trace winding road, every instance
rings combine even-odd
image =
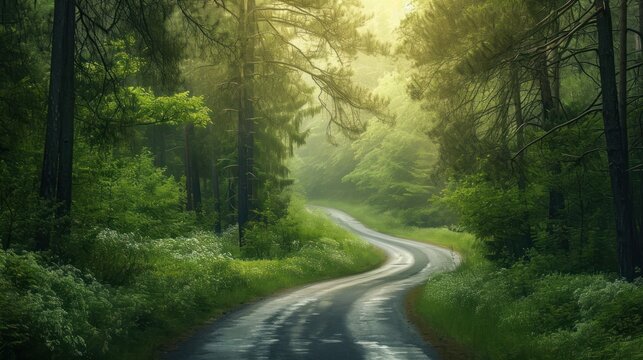
[[[456,254],[442,248],[389,236],[369,229],[344,212],[327,208],[317,208],[326,212],[333,221],[384,250],[388,255],[388,259],[384,265],[370,272],[311,285],[281,294],[244,307],[219,319],[165,355],[165,359],[187,359],[191,360],[220,359],[329,359],[333,360],[348,359],[438,359],[438,355],[421,337],[405,317],[404,298],[408,291],[434,274],[452,269],[461,261]]]

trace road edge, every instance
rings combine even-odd
[[[426,283],[414,288],[408,292],[404,299],[404,307],[407,320],[413,325],[424,340],[439,353],[441,360],[469,360],[475,358],[472,351],[454,339],[442,334],[437,330],[431,326],[428,321],[419,315],[417,307],[419,298]]]

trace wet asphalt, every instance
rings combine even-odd
[[[245,306],[215,321],[164,355],[164,359],[214,360],[273,359],[327,359],[331,360],[350,359],[439,359],[438,355],[407,320],[404,307],[404,299],[407,292],[434,274],[453,269],[460,260],[456,253],[438,247],[398,238],[370,230],[350,216],[338,210],[326,208],[317,208],[327,213],[333,221],[384,250],[388,256],[386,263],[377,269],[361,274],[306,286]]]

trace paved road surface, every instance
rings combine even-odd
[[[333,360],[348,359],[352,360],[367,359],[439,359],[434,350],[426,344],[405,317],[404,297],[409,290],[424,281],[432,274],[452,269],[459,260],[455,254],[445,249],[393,237],[370,230],[348,215],[338,210],[321,208],[337,223],[386,251],[389,257],[388,261],[381,267],[366,273],[307,286],[244,307],[221,318],[180,345],[174,350],[166,354],[167,359],[213,360],[274,359],[328,359]]]

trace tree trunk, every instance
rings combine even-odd
[[[516,125],[517,147],[519,151],[525,146],[524,129],[524,118],[522,106],[520,81],[517,70],[512,70],[512,83],[513,89],[512,91]],[[521,192],[524,192],[526,188],[526,180],[524,170],[524,154],[522,151],[518,156],[517,160],[518,174],[518,187]]]
[[[619,111],[623,141],[629,149],[628,118],[628,108],[627,104],[628,94],[628,29],[628,0],[622,0],[620,5],[619,42]],[[641,252],[641,235],[640,224],[637,229],[636,222],[636,210],[632,203],[632,214],[633,220],[632,229],[632,248],[633,264],[636,273],[638,267],[638,276],[642,275],[643,263],[643,255]],[[630,197],[636,196],[636,193],[630,189],[631,192]],[[633,181],[628,173],[628,182]],[[626,167],[630,168],[629,159]],[[632,187],[630,182],[627,187]]]
[[[537,74],[539,83],[543,113],[543,127],[547,130],[554,126],[553,122],[555,117],[553,113],[555,108],[550,79],[549,80],[548,61],[547,56],[544,52],[538,55],[537,62]]]
[[[639,276],[643,276],[643,172],[639,172],[639,223],[638,230],[636,234],[636,244],[637,250],[635,258],[635,265],[640,269]],[[639,21],[638,52],[639,61],[643,61],[643,0],[639,0]],[[643,67],[639,66],[638,70],[639,92],[642,100],[643,98]],[[643,140],[643,121],[639,115],[639,135]]]
[[[56,0],[54,7],[54,20],[52,34],[52,44],[49,93],[47,108],[47,121],[40,188],[40,196],[49,207],[57,206],[55,213],[55,221],[70,214],[71,202],[74,118],[74,106],[75,96],[74,91],[75,25],[75,0]],[[44,223],[37,237],[36,246],[37,250],[45,250],[50,248],[52,212],[46,212]],[[63,221],[60,226],[56,226],[56,235],[69,232],[69,221]]]
[[[202,200],[201,197],[200,178],[197,163],[197,157],[193,147],[193,141],[195,137],[194,124],[189,123],[184,126],[185,160],[186,190],[186,210],[199,212],[201,208],[201,204]]]
[[[239,229],[239,238],[240,246],[244,246],[244,236],[246,224],[250,219],[250,215],[252,211],[251,202],[253,191],[252,181],[254,141],[254,106],[253,102],[254,92],[253,80],[254,74],[254,62],[255,40],[257,28],[254,16],[255,0],[242,0],[239,19],[240,35],[241,42],[240,47],[239,79],[240,83],[239,90],[238,135],[238,201],[237,218]]]
[[[233,181],[234,175],[232,174],[228,174],[227,181],[226,200],[228,221],[233,224],[236,220],[236,215],[237,211],[235,207],[237,198],[235,191],[238,187]]]
[[[165,154],[166,152],[165,131],[165,127],[162,125],[152,126],[152,136],[154,156],[154,165],[157,167],[164,167],[166,164]]]
[[[616,79],[611,16],[608,0],[595,0],[594,4],[597,11],[598,48],[603,104],[603,117],[613,200],[615,213],[618,262],[620,275],[629,281],[634,279],[633,249],[633,226],[632,203],[629,188],[628,165],[628,144],[624,141],[619,114],[619,103],[617,90]]]
[[[72,201],[73,146],[74,144],[74,135],[75,75],[74,67],[75,51],[75,8],[74,2],[70,1],[67,10],[67,18],[68,20],[64,36],[67,40],[66,45],[66,58],[63,79],[62,106],[65,116],[61,117],[60,155],[59,164],[57,190],[57,201],[60,205],[58,208],[58,219],[60,219],[61,235],[68,235],[71,224],[69,217]]]
[[[191,176],[192,182],[193,201],[194,211],[200,214],[202,207],[202,197],[200,180],[200,176],[198,166],[196,153],[192,149],[191,162],[191,168],[192,172]]]
[[[193,211],[194,209],[193,195],[192,166],[191,150],[190,133],[193,128],[193,124],[189,123],[184,126],[184,161],[185,175],[186,197],[186,211]]]
[[[619,110],[621,125],[621,129],[624,142],[628,142],[627,125],[627,48],[628,50],[627,41],[627,27],[628,7],[627,0],[621,0],[620,9],[619,40],[619,48],[620,52],[619,61]]]
[[[525,146],[524,131],[524,118],[522,106],[521,91],[520,79],[518,70],[512,69],[511,77],[512,87],[513,103],[515,115],[517,139],[516,144],[519,151]],[[524,155],[521,151],[517,158],[518,178],[517,183],[520,195],[524,197],[526,190],[526,181],[525,170]],[[528,214],[525,213],[523,219],[525,227],[523,231],[521,244],[524,250],[533,246],[529,222]]]
[[[551,61],[550,61],[552,69],[552,80],[553,82],[551,90],[554,104],[556,111],[560,111],[561,101],[560,97],[561,79],[561,57],[560,52],[557,45],[554,45],[550,52]],[[558,34],[560,31],[560,20],[561,19],[557,18],[554,24],[554,34]]]
[[[215,155],[212,161],[212,187],[214,203],[214,209],[216,216],[214,228],[216,234],[222,234],[222,223],[221,219],[222,215],[221,210],[221,200],[219,180],[219,176],[217,166],[217,160]]]
[[[539,81],[543,114],[543,127],[545,131],[551,130],[557,123],[559,116],[557,109],[559,108],[554,101],[549,75],[547,55],[543,52],[539,57],[537,67],[537,73]],[[560,245],[563,250],[569,250],[569,243],[565,234],[559,232],[560,228],[561,213],[565,205],[565,199],[564,195],[558,188],[558,184],[550,184],[549,188],[548,215],[549,223],[547,228],[549,236],[559,235],[561,241]],[[549,167],[549,173],[554,178],[558,177],[562,171],[560,162],[556,159]],[[549,148],[552,153],[556,151],[555,146],[551,140]]]

